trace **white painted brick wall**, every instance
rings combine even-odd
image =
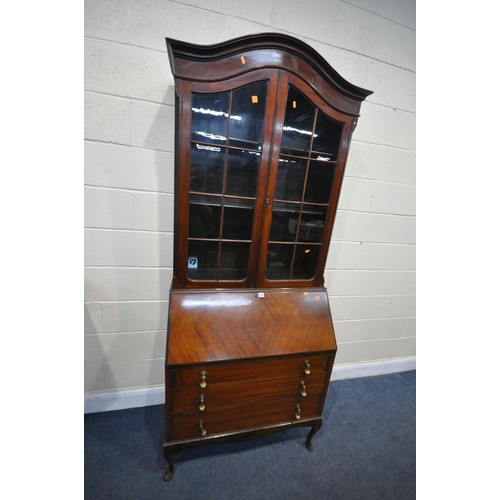
[[[168,311],[168,293],[172,277],[174,158],[174,86],[164,40],[166,36],[201,44],[213,43],[254,32],[282,32],[299,37],[319,51],[346,80],[375,92],[362,104],[362,115],[352,143],[325,275],[339,346],[337,365],[389,360],[415,356],[416,331],[415,258],[416,231],[415,190],[415,88],[415,0],[309,0],[255,0],[251,3],[234,0],[85,0],[85,227],[84,246],[85,284],[84,326],[85,340],[85,392],[91,393],[162,386]]]

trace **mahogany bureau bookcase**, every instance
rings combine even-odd
[[[188,447],[224,441],[249,439],[295,426],[309,426],[306,447],[313,451],[312,438],[322,425],[322,412],[337,347],[323,275],[351,137],[358,120],[361,103],[371,92],[348,83],[313,49],[301,41],[282,34],[268,33],[247,36],[212,45],[201,46],[166,38],[175,87],[175,170],[174,269],[169,300],[169,313],[165,371],[166,415],[164,454],[169,466],[163,479],[170,481],[174,473],[173,454]]]

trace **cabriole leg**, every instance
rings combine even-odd
[[[174,462],[172,454],[167,452],[168,451],[164,451],[164,456],[168,463],[169,467],[164,476],[164,481],[168,482],[169,481],[173,478],[174,472]]]
[[[312,441],[313,436],[318,432],[322,425],[322,420],[318,420],[312,425],[311,430],[308,435],[306,439],[306,446],[308,450],[312,452],[314,450],[314,446],[311,441]]]

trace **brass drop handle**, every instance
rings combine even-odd
[[[295,418],[298,420],[300,420],[301,416],[301,405],[299,404],[297,404],[295,408]]]
[[[199,396],[200,403],[199,405],[199,409],[200,411],[204,411],[205,409],[205,397],[203,394]]]
[[[310,362],[309,360],[305,360],[303,364],[304,368],[304,372],[307,376],[308,375],[311,373],[310,368]]]
[[[198,421],[198,428],[199,426],[201,436],[205,436],[207,431],[206,430],[203,426],[204,426],[204,422],[205,421],[202,420]]]
[[[306,384],[305,381],[301,381],[299,384],[299,386],[301,390],[301,395],[305,397],[306,396],[307,396],[306,388]]]
[[[205,371],[201,371],[199,374],[200,380],[201,378],[200,386],[202,389],[206,388],[207,384],[206,379],[208,375],[209,374]]]

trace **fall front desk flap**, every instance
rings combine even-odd
[[[170,297],[170,316],[167,361],[168,366],[258,357],[274,356],[308,352],[320,352],[337,350],[326,288],[316,288],[314,289],[287,290],[215,291],[198,292],[172,291]]]

